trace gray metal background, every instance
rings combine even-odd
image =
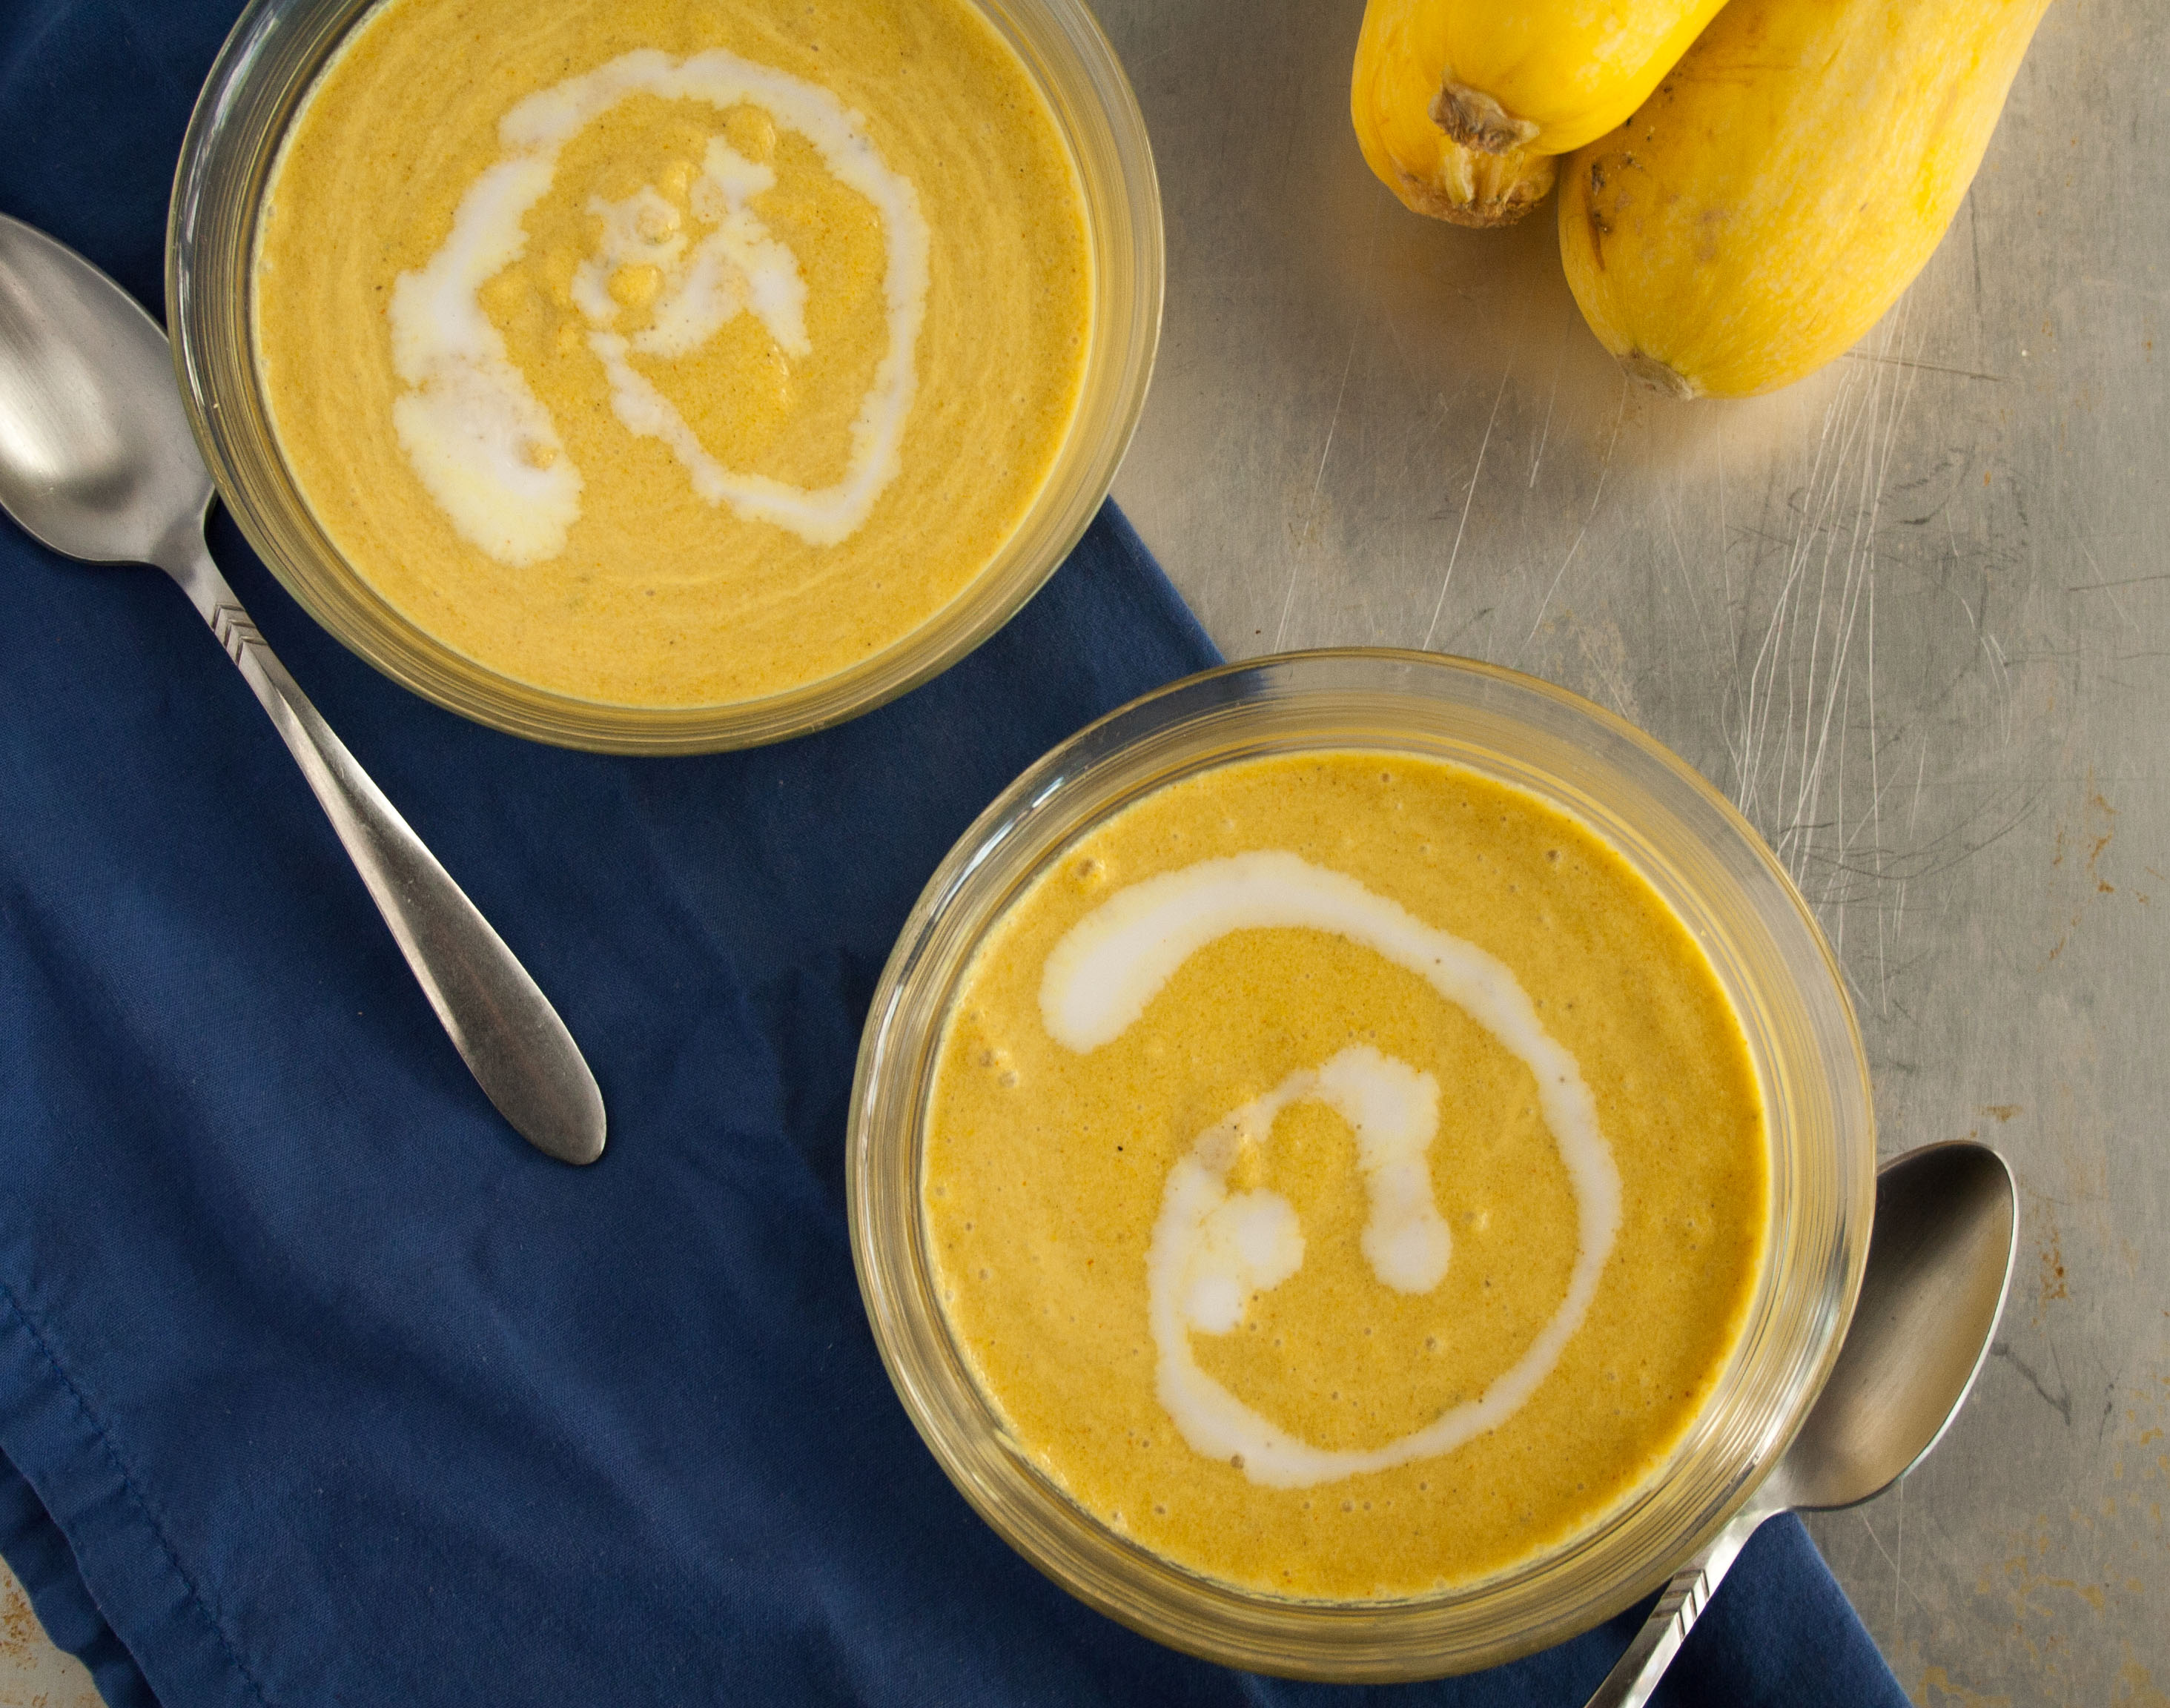
[[[1409,215],[1367,173],[1350,130],[1346,90],[1361,0],[1095,0],[1147,115],[1166,200],[1171,276],[1159,370],[1116,494],[1215,638],[1231,656],[1328,643],[1425,646],[1520,667],[1588,695],[1673,745],[1740,806],[1794,873],[1842,958],[1871,1056],[1884,1151],[1972,1134],[2003,1149],[2022,1184],[2021,1252],[2005,1325],[1971,1401],[1936,1454],[1895,1492],[1812,1528],[1910,1695],[1925,1704],[2170,1703],[2164,1501],[2170,1489],[2170,1292],[2159,1236],[2170,1172],[2170,343],[2163,342],[2170,248],[2170,10],[2141,0],[2057,0],[2035,40],[1973,190],[1923,276],[1852,355],[1789,390],[1749,403],[1677,403],[1631,391],[1582,323],[1561,275],[1551,205],[1508,232],[1467,232]]]
[[[1974,1134],[2003,1148],[2023,1184],[2022,1253],[2005,1326],[1971,1403],[1931,1461],[1889,1497],[1813,1528],[1910,1695],[1923,1704],[2170,1704],[2164,1501],[2170,1475],[2170,1298],[2158,1236],[2170,1172],[2162,1119],[2169,1097],[2170,800],[2170,463],[2163,319],[2170,254],[2170,16],[2141,0],[2059,0],[2042,27],[1973,191],[1922,278],[1852,355],[1769,399],[1680,404],[1630,392],[1582,324],[1560,275],[1550,205],[1513,232],[1467,233],[1408,215],[1364,168],[1347,121],[1347,80],[1361,0],[1097,0],[1147,114],[1166,196],[1171,286],[1158,376],[1117,495],[1228,654],[1323,644],[1424,645],[1518,666],[1591,696],[1677,748],[1740,805],[1794,873],[1842,956],[1870,1049],[1885,1151]],[[0,1704],[92,1700],[37,1640],[11,1583],[0,1582]]]

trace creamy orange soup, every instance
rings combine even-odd
[[[1086,227],[1076,174],[1044,100],[1013,52],[964,0],[387,0],[343,44],[292,125],[268,189],[253,283],[257,362],[280,448],[308,504],[348,563],[408,619],[483,665],[543,689],[602,702],[684,708],[758,698],[818,681],[895,645],[936,616],[987,568],[1042,489],[1077,408],[1093,312]]]
[[[969,967],[941,1041],[925,1137],[922,1204],[945,1313],[986,1393],[1040,1467],[1104,1524],[1183,1566],[1242,1585],[1308,1598],[1406,1597],[1491,1574],[1586,1529],[1663,1465],[1703,1406],[1738,1340],[1766,1250],[1770,1175],[1763,1109],[1742,1029],[1708,961],[1659,894],[1610,845],[1540,799],[1445,763],[1350,751],[1243,761],[1162,789],[1086,835],[1010,906]]]

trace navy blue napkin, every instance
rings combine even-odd
[[[843,729],[753,754],[643,762],[542,749],[473,726],[393,688],[313,628],[222,521],[214,547],[259,624],[345,739],[550,992],[596,1067],[612,1116],[612,1150],[587,1172],[550,1163],[510,1134],[467,1077],[272,729],[182,596],[155,573],[72,565],[0,523],[0,1545],[54,1640],[83,1657],[115,1705],[460,1703],[1519,1704],[1579,1702],[1624,1644],[1634,1617],[1497,1673],[1433,1685],[1348,1693],[1249,1678],[1171,1654],[1085,1609],[1032,1572],[970,1513],[917,1442],[884,1377],[861,1310],[846,1242],[842,1142],[854,1049],[870,989],[917,889],[970,819],[1029,761],[1100,712],[1214,659],[1211,646],[1112,507],[1043,593],[995,641],[932,685]],[[0,29],[0,205],[86,252],[157,309],[166,186],[193,93],[234,11],[233,0],[9,0]],[[1798,1524],[1768,1526],[1692,1637],[1660,1701],[1735,1705],[1904,1700]]]

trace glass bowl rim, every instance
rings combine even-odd
[[[168,331],[185,412],[222,503],[273,575],[320,627],[390,679],[462,716],[530,739],[589,750],[649,755],[720,750],[792,739],[866,713],[945,670],[997,632],[1058,569],[1098,513],[1141,414],[1157,352],[1165,286],[1165,243],[1158,180],[1141,110],[1115,53],[1084,0],[965,0],[1013,50],[1047,104],[1072,164],[1087,212],[1088,259],[1096,286],[1093,328],[1077,408],[1040,494],[985,568],[949,602],[870,657],[826,676],[754,699],[690,707],[629,707],[542,690],[466,657],[401,614],[346,561],[310,510],[270,427],[254,363],[253,263],[264,189],[294,114],[340,44],[386,0],[250,0],[231,29],[201,88],[183,141],[168,213],[164,259]]]
[[[876,985],[862,1039],[847,1123],[847,1193],[854,1262],[878,1349],[913,1426],[966,1501],[1029,1562],[1088,1604],[1169,1647],[1248,1670],[1344,1682],[1407,1679],[1472,1670],[1538,1650],[1601,1621],[1655,1588],[1747,1501],[1799,1429],[1836,1358],[1859,1289],[1873,1212],[1876,1145],[1867,1062],[1839,964],[1797,887],[1753,827],[1699,772],[1646,733],[1577,694],[1501,666],[1419,652],[1358,647],[1283,654],[1216,666],[1143,695],[1077,732],[1027,768],[961,835],[921,893]],[[1245,719],[1342,697],[1453,707],[1421,691],[1453,683],[1547,709],[1606,740],[1719,827],[1778,906],[1748,922],[1800,956],[1788,992],[1816,1012],[1815,1058],[1830,1102],[1831,1176],[1822,1244],[1796,1264],[1793,1325],[1774,1353],[1790,1374],[1756,1406],[1734,1434],[1734,1458],[1702,1469],[1711,1493],[1665,1540],[1569,1604],[1529,1593],[1549,1572],[1584,1561],[1678,1479],[1691,1449],[1712,1439],[1715,1395],[1666,1465],[1589,1529],[1495,1575],[1430,1596],[1374,1601],[1306,1602],[1246,1589],[1177,1567],[1108,1529],[1040,1471],[969,1376],[958,1393],[959,1355],[927,1280],[917,1181],[926,1072],[956,979],[992,921],[1077,837],[1152,788],[1257,751],[1303,750],[1301,741],[1208,757],[1049,819],[1066,798],[1164,740],[1173,752],[1216,722],[1225,735]],[[1779,1249],[1778,1110],[1772,1108],[1773,1253]],[[1538,791],[1617,848],[1620,841],[1561,796]],[[975,922],[945,948],[935,941],[966,903]],[[1732,1381],[1748,1355],[1746,1331],[1720,1382]],[[1364,741],[1319,738],[1316,750],[1366,749]],[[1780,1259],[1773,1254],[1758,1285],[1766,1305]],[[1758,1060],[1766,1105],[1777,1066]],[[928,1362],[932,1344],[947,1347],[950,1369]]]

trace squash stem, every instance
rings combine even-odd
[[[1430,117],[1454,140],[1472,151],[1502,156],[1526,146],[1537,136],[1540,126],[1509,113],[1493,96],[1459,83],[1450,77],[1445,79],[1430,109]]]

